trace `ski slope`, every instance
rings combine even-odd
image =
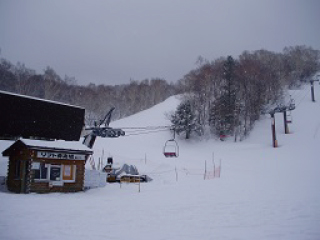
[[[309,85],[299,90],[291,91],[291,95],[295,100],[297,108],[292,112],[293,122],[289,127],[291,134],[284,134],[283,118],[281,114],[276,114],[276,131],[279,148],[272,148],[271,123],[269,116],[265,116],[258,122],[249,137],[245,141],[234,143],[231,139],[224,142],[213,139],[186,141],[177,137],[181,155],[177,158],[165,158],[162,152],[165,141],[173,137],[169,131],[164,131],[159,127],[171,124],[164,114],[174,110],[179,103],[179,99],[172,97],[148,110],[139,113],[133,116],[111,123],[112,127],[126,128],[127,136],[114,139],[104,139],[98,138],[94,146],[94,157],[97,164],[99,158],[112,156],[117,167],[125,163],[136,165],[141,174],[147,174],[153,178],[152,182],[141,184],[139,193],[139,186],[134,184],[107,184],[105,188],[92,189],[81,193],[61,194],[14,194],[1,190],[0,195],[0,239],[49,239],[60,240],[138,239],[173,240],[214,239],[218,240],[251,239],[269,240],[274,239],[299,240],[303,239],[316,240],[320,239],[320,162],[319,158],[320,134],[320,87],[316,84],[315,89],[316,103],[311,102]],[[205,164],[208,172],[220,165],[221,160],[221,178],[204,180]],[[0,176],[6,172],[7,159],[0,157]],[[1,151],[11,144],[6,141],[0,141]],[[135,128],[144,127],[159,126],[152,132],[149,127],[143,131]]]

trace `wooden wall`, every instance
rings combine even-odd
[[[7,179],[7,184],[8,190],[14,192],[18,193],[22,192],[26,193],[30,191],[28,187],[30,182],[30,174],[31,162],[28,158],[29,151],[27,150],[21,150],[19,155],[16,154],[10,157],[9,161]],[[15,176],[16,170],[18,163],[20,166],[20,174],[18,178]]]
[[[67,164],[76,165],[75,180],[75,182],[64,182],[63,186],[50,186],[50,182],[49,181],[43,182],[45,181],[35,181],[34,178],[34,170],[31,170],[30,176],[31,180],[30,185],[30,192],[44,193],[53,192],[75,192],[84,190],[84,181],[85,165],[85,161],[77,161],[57,160],[49,160],[51,161],[46,161],[46,163],[55,164]]]
[[[7,184],[8,190],[13,192],[20,193],[39,192],[37,193],[58,192],[75,192],[84,190],[85,160],[76,160],[54,159],[44,159],[36,157],[36,151],[23,147],[16,145],[10,151],[8,171],[7,180]],[[35,171],[31,167],[33,162],[42,162],[46,164],[55,165],[74,165],[76,166],[74,175],[75,177],[74,181],[64,181],[62,186],[53,185],[53,183],[57,184],[60,181],[49,181],[50,176],[47,176],[47,180],[35,180]],[[20,173],[18,176],[16,173],[17,166],[20,166]],[[89,154],[85,156],[88,158]]]

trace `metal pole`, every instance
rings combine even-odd
[[[310,81],[311,85],[311,92],[312,102],[315,102],[314,89],[314,81],[312,80]]]
[[[287,121],[287,113],[285,109],[283,112],[284,120],[284,122],[285,134],[289,134],[289,129]]]
[[[271,122],[272,134],[273,146],[275,149],[278,145],[276,138],[275,122],[275,119],[274,112],[269,114],[271,115]]]

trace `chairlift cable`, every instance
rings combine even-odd
[[[305,94],[296,105],[296,107],[298,107],[309,93],[307,90]]]
[[[163,130],[159,129],[161,130],[154,130],[152,131],[148,130],[150,131],[145,131],[133,133],[129,133],[124,135],[124,137],[131,136],[143,135],[155,133],[166,131],[168,130],[166,129],[161,129]]]
[[[294,100],[292,101],[296,102],[300,102],[301,99],[301,101],[305,98],[305,94],[304,96],[302,95],[306,93],[305,92],[306,88],[308,90],[306,87],[306,84],[305,86],[304,84],[302,89],[295,90],[294,93],[289,95],[290,97],[290,101]],[[290,102],[286,105],[288,106],[290,103]],[[303,96],[302,98],[300,97]]]
[[[170,125],[166,125],[168,126],[154,126],[138,127],[118,127],[122,129],[126,129],[141,130],[145,130],[160,129],[165,129],[173,127]]]
[[[297,97],[297,96],[301,95],[301,93],[304,89],[305,91],[306,85],[305,86],[304,84],[302,89],[298,89],[294,90],[294,93],[292,94],[291,95],[292,98],[296,99]]]

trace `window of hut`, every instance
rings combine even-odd
[[[47,164],[43,163],[34,164],[36,163],[33,164],[38,168],[34,169],[35,173],[35,180],[47,180],[48,176],[48,169]]]
[[[66,181],[75,181],[75,176],[76,166],[74,165],[63,165],[63,180]]]

